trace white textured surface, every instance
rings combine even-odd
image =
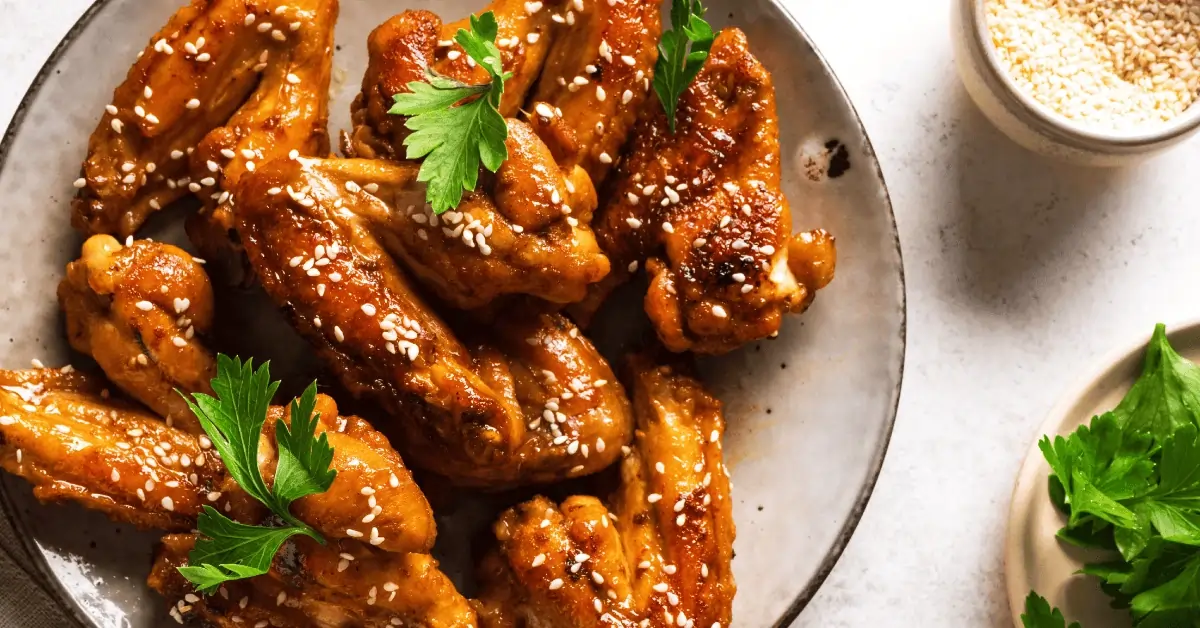
[[[1199,314],[1200,204],[1188,198],[1200,173],[1200,144],[1193,142],[1135,168],[1116,171],[1083,170],[1052,164],[1017,147],[990,127],[969,101],[954,72],[948,37],[948,8],[944,2],[843,1],[803,0],[789,3],[842,80],[874,141],[897,213],[908,279],[909,327],[906,379],[896,431],[874,498],[842,561],[796,625],[827,628],[873,626],[1011,626],[1003,596],[1002,537],[1012,480],[1034,431],[1058,395],[1109,349],[1150,331],[1155,320],[1171,321]],[[0,0],[0,122],[6,123],[41,64],[88,0]],[[30,600],[0,599],[0,625],[31,616]]]

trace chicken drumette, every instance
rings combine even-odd
[[[209,211],[228,200],[233,182],[258,162],[291,154],[328,155],[326,123],[336,0],[195,0],[175,13],[138,57],[91,137],[73,205],[73,225],[88,233],[133,234],[152,213],[191,192],[203,201]]]
[[[821,229],[792,236],[790,207],[780,188],[780,157],[774,90],[769,74],[749,51],[744,33],[729,27],[718,34],[704,68],[678,101],[676,132],[670,133],[662,107],[648,107],[635,129],[631,147],[607,189],[596,222],[597,237],[612,261],[614,272],[594,291],[593,305],[607,291],[644,265],[652,280],[644,305],[663,343],[671,350],[718,354],[777,332],[784,314],[806,310],[816,292],[832,279],[835,261],[834,239]]]
[[[60,306],[64,312],[68,338],[73,348],[92,357],[115,385],[165,418],[168,424],[177,426],[192,434],[200,434],[200,425],[176,390],[210,393],[209,382],[216,373],[214,356],[200,340],[210,330],[213,317],[212,288],[202,266],[184,251],[173,246],[146,240],[132,241],[125,247],[109,235],[96,235],[85,241],[80,259],[67,265],[66,276],[57,288]]]
[[[605,361],[574,325],[561,316],[533,311],[511,311],[496,325],[467,324],[462,330],[486,340],[470,351],[420,297],[384,247],[395,234],[386,225],[396,210],[366,189],[348,190],[343,181],[350,177],[388,181],[389,172],[403,172],[403,166],[363,160],[299,160],[276,161],[243,180],[238,192],[239,233],[262,285],[352,393],[373,398],[391,413],[408,461],[464,484],[496,486],[545,481],[595,472],[611,463],[632,434],[628,402]],[[381,184],[375,193],[391,196]]]
[[[484,588],[478,606],[484,628],[518,628],[522,626],[591,627],[696,626],[710,628],[729,626],[735,588],[730,567],[734,535],[727,470],[721,459],[723,423],[720,403],[691,378],[670,366],[656,366],[643,356],[630,361],[638,432],[630,454],[621,462],[621,486],[607,504],[591,496],[573,496],[558,505],[542,496],[506,511],[493,527],[499,546],[484,559],[479,574]]]

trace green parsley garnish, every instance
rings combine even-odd
[[[1051,607],[1047,600],[1033,591],[1026,599],[1025,610],[1021,617],[1024,628],[1081,628],[1079,622],[1074,622],[1068,627],[1065,618],[1059,609]]]
[[[699,0],[673,0],[671,12],[672,29],[664,32],[658,47],[659,55],[656,63],[653,86],[666,114],[670,130],[673,134],[676,126],[676,111],[678,99],[697,75],[707,58],[714,39],[714,32],[703,18],[705,9]]]
[[[1081,572],[1101,578],[1103,588],[1113,599],[1114,608],[1129,608],[1135,627],[1200,626],[1200,399],[1200,367],[1178,355],[1168,342],[1163,324],[1156,327],[1147,349],[1142,374],[1117,407],[1096,417],[1067,437],[1044,437],[1038,445],[1053,471],[1049,479],[1050,498],[1068,517],[1057,537],[1067,543],[1113,551],[1113,560],[1087,565]]]
[[[189,555],[189,565],[179,568],[180,573],[204,593],[210,593],[223,582],[266,574],[281,545],[292,535],[302,534],[324,543],[323,536],[290,513],[290,504],[300,498],[328,490],[337,473],[329,468],[334,453],[325,434],[314,435],[320,414],[315,414],[316,382],[311,383],[300,397],[290,403],[290,424],[281,420],[276,423],[278,458],[273,486],[267,487],[258,467],[258,447],[269,405],[280,383],[270,381],[269,362],[254,370],[252,359],[245,362],[222,354],[218,356],[217,375],[211,382],[216,397],[195,393],[187,403],[199,420],[232,477],[243,490],[270,509],[283,523],[274,527],[247,525],[233,521],[212,507],[206,505],[198,520],[200,538]]]
[[[503,72],[500,52],[495,44],[498,28],[494,14],[489,11],[470,18],[470,30],[458,29],[455,39],[472,59],[491,75],[491,82],[483,85],[468,85],[427,70],[428,82],[410,82],[407,86],[409,92],[394,95],[394,104],[388,113],[409,116],[405,126],[413,132],[404,141],[407,159],[424,159],[418,173],[418,181],[427,183],[427,199],[436,214],[440,214],[458,205],[464,192],[475,189],[481,164],[494,173],[508,156],[505,142],[508,132],[506,123],[498,110],[505,82],[513,74]]]

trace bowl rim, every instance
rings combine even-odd
[[[894,249],[900,291],[898,309],[900,316],[898,335],[899,362],[879,443],[866,468],[867,473],[842,526],[812,576],[771,627],[786,628],[792,624],[816,594],[832,572],[861,521],[880,476],[895,427],[903,385],[907,352],[907,286],[902,250],[894,208],[876,151],[858,112],[839,78],[812,38],[782,0],[767,0],[800,36],[831,80],[831,85],[850,110],[855,128],[863,139],[863,149],[870,161],[870,175],[877,180]],[[4,168],[10,156],[11,148],[33,101],[61,58],[93,20],[112,0],[92,0],[90,4],[62,37],[38,70],[18,104],[0,140],[0,171]],[[31,558],[31,569],[21,564],[22,569],[82,628],[98,627],[94,619],[64,587],[46,560],[44,554],[31,537],[18,534],[20,545]],[[21,529],[21,521],[7,485],[11,478],[0,478],[0,512],[16,532]]]
[[[1149,125],[1146,130],[1114,131],[1097,130],[1071,120],[1034,99],[1016,84],[1009,73],[1001,67],[995,47],[991,42],[987,21],[985,4],[990,0],[957,0],[965,5],[972,26],[970,39],[982,57],[993,84],[998,82],[1003,88],[1004,95],[998,95],[1010,105],[1014,104],[1036,120],[1042,132],[1065,139],[1069,144],[1088,144],[1130,149],[1149,147],[1170,142],[1186,135],[1200,126],[1200,107],[1196,101],[1182,112],[1166,122]]]

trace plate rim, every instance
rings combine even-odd
[[[873,453],[865,479],[844,522],[815,572],[778,619],[772,624],[773,628],[784,628],[793,623],[827,579],[843,554],[860,522],[880,477],[895,427],[903,385],[907,352],[907,285],[902,249],[891,196],[876,152],[859,113],[834,70],[813,39],[782,0],[768,0],[801,37],[832,82],[832,86],[852,114],[854,127],[863,139],[863,150],[870,162],[869,174],[877,181],[895,256],[899,291],[899,361],[879,445]],[[113,0],[93,0],[63,36],[39,69],[20,100],[0,141],[0,172],[7,164],[11,147],[32,103],[61,58],[102,9]],[[94,619],[64,588],[32,538],[18,533],[21,545],[29,555],[35,574],[18,560],[18,564],[36,581],[80,627],[98,627]],[[0,482],[0,510],[15,532],[21,528],[6,480]]]
[[[1049,499],[1044,489],[1037,486],[1051,471],[1038,446],[1042,436],[1061,432],[1073,408],[1102,381],[1125,367],[1128,361],[1136,368],[1143,362],[1146,347],[1151,339],[1151,335],[1143,333],[1134,339],[1125,341],[1105,353],[1096,362],[1096,366],[1074,380],[1048,411],[1022,461],[1013,485],[1005,528],[1003,555],[1006,595],[1014,628],[1023,628],[1019,617],[1024,610],[1024,602],[1028,594],[1028,578],[1018,579],[1016,573],[1024,540],[1019,523],[1024,521],[1016,510],[1020,496],[1027,491],[1033,491],[1044,499]],[[1192,316],[1165,323],[1167,338],[1188,334],[1200,334],[1200,316]]]

